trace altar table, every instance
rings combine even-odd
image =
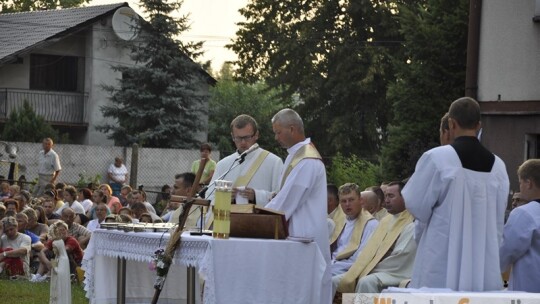
[[[220,303],[226,304],[239,303],[319,303],[319,296],[325,265],[324,259],[315,243],[302,243],[293,241],[232,238],[226,240],[216,239],[206,236],[193,236],[183,233],[181,246],[175,254],[174,262],[161,295],[159,303],[185,303],[186,281],[185,266],[195,266],[205,281],[203,303],[207,304]],[[169,238],[169,234],[140,232],[125,232],[99,229],[93,233],[83,261],[83,267],[86,271],[85,280],[85,289],[91,303],[116,303],[116,258],[125,258],[127,262],[126,303],[149,303],[153,292],[153,282],[156,272],[148,270],[147,265],[156,249],[166,247]],[[201,292],[197,291],[197,300]],[[149,282],[147,286],[140,283]]]

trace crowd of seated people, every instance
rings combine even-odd
[[[170,211],[168,202],[162,202],[163,206],[159,209],[146,200],[146,193],[141,190],[133,190],[128,186],[123,186],[118,197],[112,195],[112,189],[108,184],[96,185],[78,189],[73,186],[60,183],[48,186],[41,197],[33,197],[30,191],[22,189],[17,185],[11,185],[6,182],[1,182],[0,190],[0,279],[27,279],[34,282],[44,281],[48,279],[51,268],[51,261],[54,256],[49,228],[52,224],[60,222],[68,227],[67,235],[63,239],[70,262],[70,271],[75,279],[76,268],[80,266],[84,252],[90,241],[93,232],[104,222],[117,222],[132,223],[143,222],[148,223],[163,222],[161,216]],[[160,197],[169,198],[168,192]],[[156,208],[160,213],[156,215]]]

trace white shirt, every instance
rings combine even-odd
[[[504,227],[503,240],[500,250],[500,256],[501,272],[506,271],[512,265],[512,270],[509,283],[509,290],[540,293],[540,203],[533,201],[516,208],[510,214],[507,222]]]
[[[77,214],[85,214],[86,212],[83,206],[78,201],[74,201],[71,206],[68,205],[70,204],[66,201],[59,209],[55,211],[56,214],[61,215],[63,209],[67,208],[68,207],[72,209]]]
[[[95,231],[95,230],[100,228],[100,221],[99,223],[98,219],[94,219],[90,221],[89,221],[86,228],[91,232]]]
[[[120,183],[124,183],[126,175],[128,172],[126,167],[123,163],[120,167],[116,167],[113,163],[109,167],[107,172],[115,179],[110,181],[113,182]]]
[[[55,151],[52,148],[49,152],[45,153],[44,150],[40,151],[38,157],[38,174],[45,175],[53,175],[57,171],[61,170],[61,167],[59,157]]]
[[[414,173],[407,183],[402,193],[407,209],[421,223],[417,224],[417,237],[419,241],[411,284],[413,288],[429,287],[434,288],[449,288],[456,291],[480,291],[499,290],[503,288],[499,264],[499,249],[509,189],[509,181],[504,163],[497,156],[490,172],[478,172],[463,168],[460,158],[452,146],[446,145],[429,150],[419,159]]]

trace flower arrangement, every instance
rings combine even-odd
[[[154,252],[154,254],[152,257],[152,262],[150,262],[149,269],[152,271],[156,271],[157,277],[153,287],[157,288],[162,289],[164,283],[170,267],[172,260],[166,253],[164,249],[160,248]]]

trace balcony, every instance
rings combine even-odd
[[[86,116],[86,107],[88,99],[88,94],[65,92],[42,91],[32,90],[0,88],[0,121],[5,122],[12,111],[17,110],[23,106],[25,100],[29,103],[37,114],[43,117],[49,123],[53,125],[74,126],[86,127],[88,124]]]

